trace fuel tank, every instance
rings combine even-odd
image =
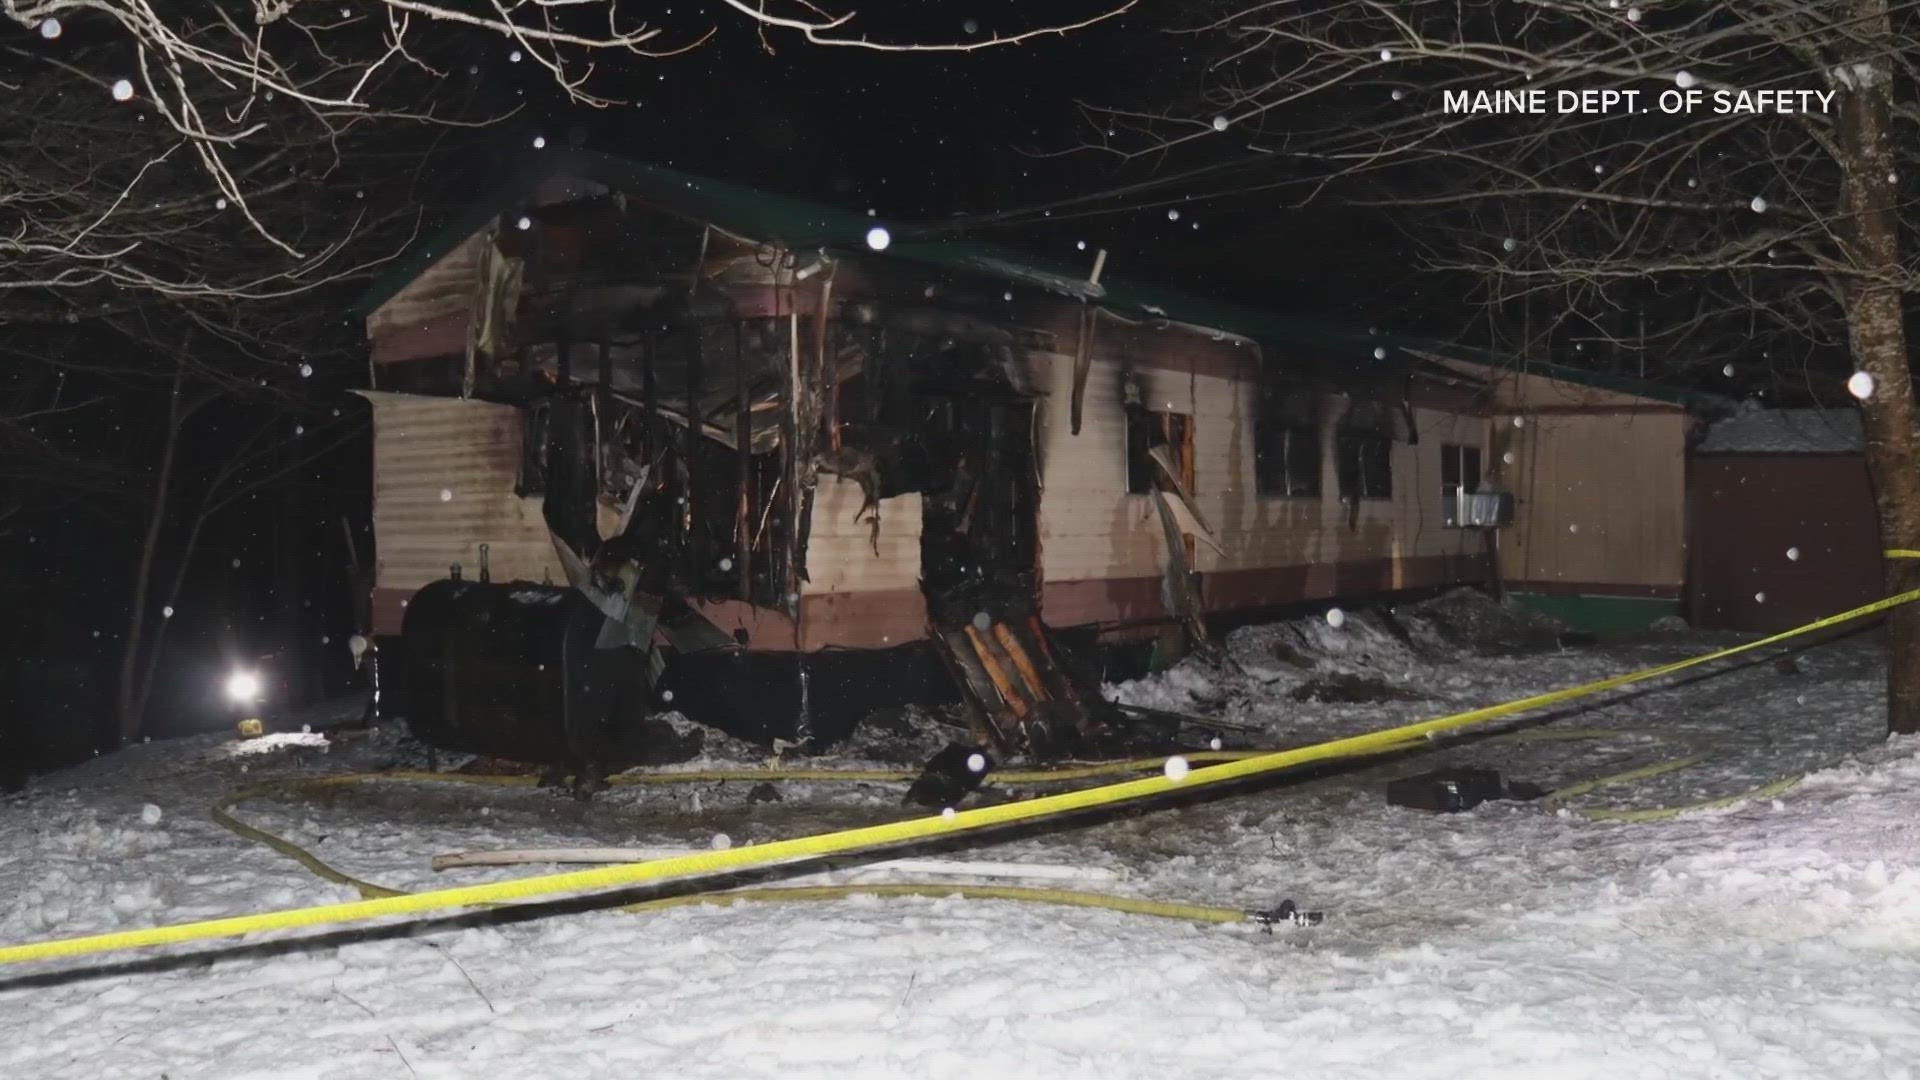
[[[432,746],[537,764],[619,768],[658,763],[671,734],[647,718],[668,709],[735,737],[767,745],[778,739],[816,749],[838,742],[875,709],[915,706],[935,710],[959,703],[957,688],[926,641],[888,649],[766,652],[731,649],[682,653],[664,647],[665,670],[654,686],[645,654],[637,648],[596,649],[605,616],[583,594],[567,586],[442,579],[424,587],[408,601],[398,641],[382,647],[383,715],[404,717],[417,737]]]
[[[416,736],[433,746],[539,764],[612,766],[644,757],[640,727],[652,703],[645,653],[632,647],[595,648],[605,618],[584,595],[569,587],[520,582],[494,583],[444,579],[425,586],[407,601],[397,662],[390,665],[386,690]]]

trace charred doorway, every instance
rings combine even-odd
[[[996,399],[944,397],[931,401],[921,439],[928,482],[924,490],[921,547],[922,580],[931,613],[937,620],[967,620],[986,610],[995,619],[1024,621],[1036,611],[1038,544],[1037,532],[1038,486],[1034,447],[1034,409],[1031,401],[1002,390]]]

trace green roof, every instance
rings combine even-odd
[[[574,177],[631,194],[750,238],[868,257],[889,257],[1080,296],[1113,310],[1227,332],[1276,349],[1306,348],[1333,355],[1295,358],[1331,363],[1352,374],[1401,375],[1412,368],[1414,350],[1500,368],[1516,367],[1506,358],[1460,345],[1305,322],[1246,305],[1195,297],[1121,276],[1106,276],[1097,290],[1087,286],[1085,265],[1070,265],[1006,246],[970,239],[905,233],[895,237],[882,256],[869,250],[864,239],[876,220],[863,213],[760,190],[729,181],[692,175],[654,164],[585,150],[563,149],[544,152],[483,201],[473,204],[379,278],[350,310],[357,317],[368,317],[440,258],[506,210],[525,206],[542,183],[556,177]],[[1732,399],[1533,361],[1523,366],[1530,373],[1692,407],[1732,407]]]

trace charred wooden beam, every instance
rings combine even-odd
[[[685,491],[687,518],[692,524],[689,539],[689,555],[694,571],[691,579],[697,583],[707,580],[706,524],[703,515],[705,509],[699,466],[700,433],[704,426],[701,396],[704,386],[704,336],[695,330],[692,348],[688,351],[686,364],[688,429],[684,443],[685,451],[683,458],[689,479]]]
[[[744,354],[744,325],[736,320],[734,327],[734,363],[738,398],[737,435],[738,490],[735,541],[735,562],[739,583],[740,599],[752,603],[752,531],[751,527],[752,483],[752,407],[749,377]]]

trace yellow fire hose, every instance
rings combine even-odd
[[[550,900],[867,851],[1146,800],[1172,793],[1280,773],[1312,764],[1339,761],[1406,748],[1416,742],[1670,674],[1759,649],[1919,600],[1917,588],[1777,634],[1717,651],[1573,687],[1361,735],[1214,764],[1180,775],[1171,773],[954,813],[670,858],[399,895],[380,895],[360,900],[0,947],[0,964],[103,953],[275,931],[534,900]]]
[[[1262,913],[1216,906],[1163,902],[1089,891],[1006,886],[927,883],[919,884],[770,887],[687,894],[624,905],[620,911],[645,912],[698,903],[730,904],[742,900],[767,901],[833,899],[856,895],[991,898],[1091,907],[1205,922],[1241,922]],[[322,879],[352,888],[368,899],[406,895],[404,891],[353,877],[284,837],[242,822],[230,810],[251,799],[378,781],[425,781],[494,787],[527,786],[535,782],[531,777],[397,771],[380,773],[357,773],[259,785],[234,792],[212,805],[212,819],[229,830],[291,858]],[[834,781],[907,782],[919,775],[909,770],[786,768],[738,768],[618,775],[609,779],[613,784],[658,786],[699,782]],[[1163,769],[1164,757],[1052,769],[1008,771],[992,775],[997,784],[1034,785]],[[1696,753],[1557,788],[1542,797],[1547,803],[1562,802],[1599,789],[1665,775],[1708,761],[1710,754]],[[1586,810],[1584,816],[1607,820],[1647,821],[1777,793],[1800,779],[1793,777],[1705,803],[1645,810]],[[1504,733],[1495,742],[1524,743],[1636,738],[1677,741],[1664,733],[1615,729],[1542,729]],[[1261,750],[1207,751],[1188,756],[1190,761],[1215,762],[1240,760],[1274,752]]]

